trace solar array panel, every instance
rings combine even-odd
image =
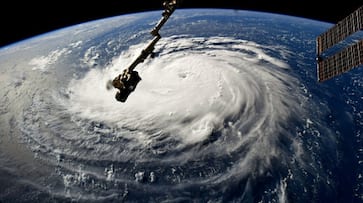
[[[360,40],[360,41],[354,44],[331,56],[330,56],[323,60],[318,61],[318,81],[321,82],[329,79],[333,77],[341,74],[359,66],[363,63],[363,40]]]
[[[320,35],[316,38],[317,50],[317,73],[318,81],[321,82],[343,73],[359,66],[363,64],[363,39],[345,48],[330,56],[324,57],[323,58],[322,53],[356,32],[363,29],[363,6],[362,6],[339,22],[334,26],[325,32]]]
[[[342,20],[340,21],[334,26],[316,38],[318,47],[317,52],[318,55],[321,55],[321,53],[343,40],[347,37],[360,30],[363,29],[363,6],[361,6],[361,7]]]

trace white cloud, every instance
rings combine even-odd
[[[48,69],[52,64],[56,63],[59,58],[65,53],[69,50],[66,48],[61,49],[55,50],[51,52],[46,56],[42,56],[34,58],[31,61],[30,59],[29,65],[33,66],[32,70],[39,70],[44,71]]]

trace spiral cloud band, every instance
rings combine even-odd
[[[67,96],[61,96],[55,91],[52,97],[57,104],[53,115],[46,115],[48,130],[65,132],[61,134],[44,134],[30,133],[39,137],[32,137],[45,148],[51,149],[52,153],[44,153],[45,158],[50,160],[56,157],[55,163],[61,167],[58,173],[63,177],[65,188],[84,188],[83,198],[92,198],[91,192],[97,190],[105,192],[105,198],[114,196],[113,190],[104,191],[101,187],[124,189],[129,195],[137,193],[153,195],[163,194],[167,187],[168,197],[179,196],[179,191],[192,190],[197,187],[223,188],[223,182],[235,179],[245,182],[244,193],[250,192],[253,182],[249,177],[263,176],[274,171],[277,157],[281,165],[291,161],[291,157],[298,161],[303,152],[297,143],[287,147],[283,143],[296,143],[295,139],[286,128],[286,124],[302,113],[297,101],[302,96],[295,87],[296,79],[288,73],[289,68],[287,64],[273,56],[284,51],[282,47],[267,47],[252,42],[226,37],[212,37],[208,38],[185,36],[174,36],[162,39],[156,47],[156,57],[145,61],[136,68],[142,79],[138,86],[125,103],[118,103],[114,97],[115,91],[107,91],[105,84],[129,65],[146,44],[141,44],[130,47],[103,69],[92,69],[81,78],[75,78],[67,86],[65,91]],[[278,181],[276,188],[283,194],[287,184]],[[67,189],[67,195],[78,196],[73,191]],[[47,101],[42,101],[41,106],[47,106]],[[63,118],[61,125],[59,118]]]

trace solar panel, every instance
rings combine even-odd
[[[318,47],[317,52],[318,55],[321,55],[321,53],[343,40],[347,37],[360,30],[363,29],[363,6],[362,6],[341,21],[340,21],[334,26],[328,30],[317,37],[317,43]]]
[[[363,6],[362,6],[339,22],[334,26],[325,32],[318,36],[316,40],[317,46],[317,74],[319,82],[324,81],[348,71],[359,66],[363,64],[363,39],[349,46],[334,54],[323,58],[322,54],[327,50],[351,35],[358,31],[363,29]]]
[[[360,41],[354,44],[331,56],[330,56],[323,60],[318,61],[318,81],[321,82],[329,79],[333,77],[341,74],[359,66],[363,63],[363,40],[360,40]]]

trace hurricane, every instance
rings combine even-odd
[[[208,201],[239,201],[254,202],[256,196],[262,201],[286,202],[289,196],[302,201],[308,200],[315,191],[310,188],[332,188],[323,186],[314,178],[317,172],[324,182],[332,173],[319,170],[321,144],[334,144],[334,139],[329,136],[331,132],[318,121],[320,111],[312,104],[305,103],[309,98],[299,86],[299,80],[291,72],[291,67],[283,60],[290,52],[282,46],[269,46],[250,41],[228,37],[200,37],[184,35],[174,35],[161,39],[155,49],[155,56],[146,60],[136,68],[142,79],[138,86],[125,103],[118,103],[115,98],[116,90],[106,90],[106,82],[120,73],[140,52],[146,44],[140,43],[132,45],[114,57],[103,67],[84,70],[82,74],[74,74],[69,81],[55,78],[56,84],[30,92],[29,107],[23,111],[22,117],[11,126],[21,126],[21,139],[39,160],[45,161],[56,169],[49,178],[53,184],[46,186],[27,180],[35,187],[58,198],[85,201],[117,200],[155,202]],[[316,135],[325,134],[327,138],[305,137],[311,134]],[[303,191],[305,195],[299,195],[290,191]],[[327,155],[334,154],[334,150],[329,149]],[[311,186],[305,185],[307,178]],[[310,112],[315,112],[315,118]]]

